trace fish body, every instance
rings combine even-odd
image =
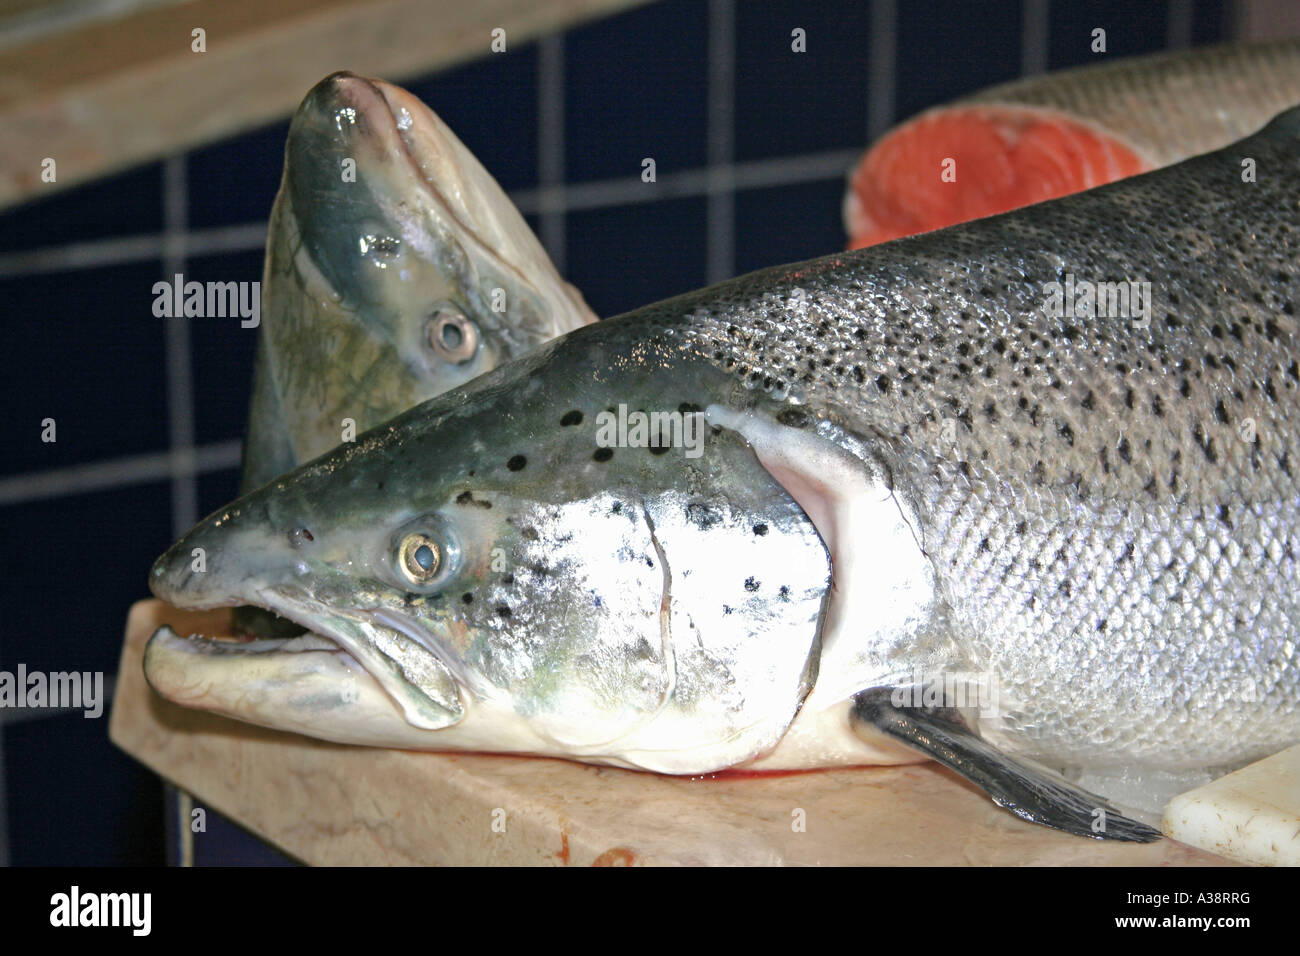
[[[345,72],[325,78],[305,96],[290,125],[282,183],[272,210],[263,283],[265,295],[241,487],[246,492],[339,444],[346,434],[356,434],[528,351],[549,338],[596,320],[577,290],[560,278],[538,240],[498,184],[454,134],[423,102],[397,86]]]
[[[1009,210],[1144,172],[1222,147],[1257,130],[1278,113],[1300,102],[1300,40],[1293,39],[1213,46],[1126,59],[1102,65],[1060,71],[1001,84],[922,113],[886,134],[861,160],[845,197],[844,220],[854,248]]]
[[[150,580],[156,595],[185,608],[257,602],[308,627],[307,643],[240,647],[158,633],[144,665],[154,688],[180,702],[333,740],[418,748],[541,753],[673,773],[800,768],[938,758],[1022,816],[1085,835],[1150,840],[1155,832],[1121,815],[1101,834],[1094,819],[1108,807],[1066,776],[1151,778],[1235,767],[1300,740],[1300,378],[1293,317],[1300,243],[1293,191],[1300,166],[1300,110],[1229,148],[1080,194],[865,250],[764,270],[587,327],[399,417],[210,516],[156,562]],[[1081,283],[1126,285],[1133,299],[1086,305]],[[659,413],[660,448],[637,437],[633,413]],[[189,567],[192,547],[208,552],[206,573]],[[1245,157],[1257,163],[1257,181],[1242,179]]]

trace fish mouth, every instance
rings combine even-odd
[[[176,703],[211,710],[263,725],[283,727],[286,709],[291,724],[294,710],[303,710],[303,700],[364,703],[366,725],[400,722],[410,731],[440,730],[463,719],[472,679],[440,636],[419,628],[392,611],[330,608],[298,588],[279,586],[254,590],[249,596],[205,602],[168,601],[189,610],[248,604],[276,614],[306,629],[306,633],[292,638],[252,638],[232,633],[178,635],[168,627],[158,628],[145,650],[145,677],[158,694]],[[277,698],[275,712],[260,713],[257,700]],[[345,721],[334,739],[356,743]],[[321,725],[311,724],[311,734],[321,736]]]

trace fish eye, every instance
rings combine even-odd
[[[478,349],[479,335],[476,325],[462,313],[453,309],[446,308],[437,310],[428,320],[427,331],[429,345],[438,356],[449,363],[464,364],[474,357]]]
[[[427,584],[435,578],[442,562],[442,554],[438,543],[426,533],[415,532],[405,536],[400,543],[399,565],[401,572],[410,583],[417,585]]]

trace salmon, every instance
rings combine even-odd
[[[854,249],[991,215],[1087,189],[1174,163],[1224,146],[1258,130],[1277,114],[1300,101],[1300,39],[1222,45],[1127,59],[1112,64],[1061,71],[1002,84],[923,113],[895,128],[868,150],[851,177],[844,205],[844,223]]]

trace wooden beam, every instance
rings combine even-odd
[[[345,0],[199,0],[193,3],[150,8],[117,20],[93,23],[0,51],[0,207],[221,139],[289,115],[313,83],[339,68],[400,81],[461,61],[492,54],[492,30],[504,28],[507,52],[544,33],[645,2],[639,0]],[[55,159],[57,182],[42,182],[42,161]],[[192,30],[205,30],[207,52],[193,52]]]

